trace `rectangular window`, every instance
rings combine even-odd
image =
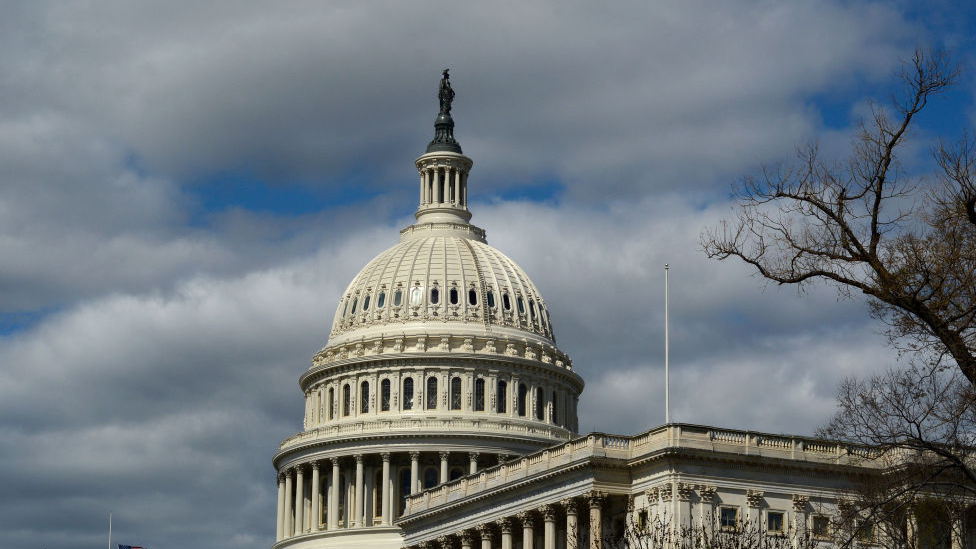
[[[770,533],[784,533],[784,513],[777,511],[767,511],[766,531]]]
[[[735,530],[738,526],[738,509],[733,507],[722,507],[720,510],[720,527],[724,530]]]
[[[824,516],[814,516],[812,520],[812,535],[820,537],[827,537],[829,534],[829,528],[830,522],[828,517]]]

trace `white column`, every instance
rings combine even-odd
[[[449,475],[448,466],[448,462],[449,452],[443,451],[439,453],[440,459],[440,483],[442,484],[448,481]]]
[[[513,527],[512,520],[508,518],[504,518],[500,520],[501,534],[501,549],[513,549],[512,529]]]
[[[320,464],[317,461],[312,463],[312,491],[311,514],[310,527],[311,531],[316,532],[320,530],[321,516],[322,516],[320,504],[321,492]]]
[[[468,530],[460,532],[461,549],[473,549],[473,541],[474,541],[472,532]]]
[[[469,474],[474,474],[477,472],[479,453],[475,452],[471,452],[469,455]]]
[[[295,485],[295,526],[294,531],[296,535],[302,533],[304,530],[304,470],[302,466],[296,468],[297,471]]]
[[[355,515],[355,525],[360,527],[364,526],[363,521],[364,493],[364,480],[363,457],[360,453],[354,456],[356,463],[355,498]]]
[[[332,458],[331,492],[329,496],[328,507],[328,529],[333,530],[338,529],[338,505],[340,497],[340,481],[341,473],[338,458]]]
[[[565,547],[570,548],[574,548],[578,546],[579,533],[578,522],[578,510],[579,508],[577,500],[572,499],[562,501],[566,515],[566,534]]]
[[[293,495],[293,470],[288,470],[286,474],[285,493],[285,517],[283,537],[291,537],[294,533],[294,513],[292,507],[294,502]]]
[[[590,549],[602,549],[602,507],[606,498],[605,494],[598,492],[591,492],[588,496],[589,512],[589,539]]]
[[[461,204],[460,193],[461,170],[457,167],[454,171],[454,183],[453,202],[455,205],[460,207]]]
[[[551,505],[544,505],[540,510],[544,520],[544,549],[556,549],[556,506],[549,504]]]
[[[522,524],[523,528],[522,549],[534,549],[534,527],[535,517],[529,512],[521,512],[517,515]]]
[[[411,468],[411,479],[410,494],[416,494],[419,490],[419,452],[410,452]]]
[[[478,528],[481,540],[481,549],[493,549],[492,544],[494,536],[494,533],[490,526],[485,524],[481,524]]]
[[[438,168],[433,168],[433,202],[438,205],[442,200],[440,185],[440,173]]]
[[[426,203],[426,192],[425,175],[425,171],[420,171],[420,204],[422,205]]]
[[[283,539],[285,522],[285,476],[279,473],[277,476],[277,483],[278,487],[277,500],[276,537],[276,541]]]
[[[391,523],[391,512],[390,499],[391,491],[389,490],[390,484],[390,453],[385,452],[381,454],[382,462],[382,485],[379,491],[380,496],[382,499],[382,519],[381,524],[388,527]]]

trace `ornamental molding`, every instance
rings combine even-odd
[[[761,506],[764,494],[764,492],[759,490],[746,490],[746,500],[749,507],[757,508]]]
[[[805,511],[809,502],[810,496],[806,495],[792,494],[792,505],[794,512],[800,513]]]

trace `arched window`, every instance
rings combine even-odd
[[[449,292],[449,300],[451,305],[457,305],[458,303],[458,290],[455,288],[451,288]]]
[[[544,420],[544,392],[542,388],[538,387],[535,392],[535,415],[537,420]]]
[[[349,416],[351,409],[351,392],[350,385],[346,384],[343,388],[343,401],[342,416]]]
[[[494,295],[492,291],[488,291],[487,294],[487,304],[489,308],[494,308],[495,306],[495,300]]]
[[[360,392],[361,400],[361,409],[360,413],[365,414],[369,412],[369,385],[367,381],[363,381],[361,384],[361,394]]]
[[[359,297],[355,298],[354,297],[352,304],[351,314],[355,314],[356,313],[358,298]]]
[[[507,383],[502,380],[497,381],[496,400],[496,412],[500,414],[507,413]]]
[[[462,401],[461,389],[462,383],[460,377],[454,377],[451,381],[451,389],[450,410],[460,410]]]
[[[552,417],[551,419],[553,424],[560,424],[559,419],[557,393],[556,391],[552,391],[551,400]]]
[[[517,414],[522,417],[526,416],[526,404],[528,388],[524,383],[520,383],[518,389]]]
[[[398,289],[394,292],[393,304],[397,307],[401,306],[402,302],[402,290]]]
[[[530,311],[530,316],[532,320],[535,320],[536,316],[536,308],[534,300],[529,299]]]
[[[347,312],[348,312],[349,302],[347,299],[343,307],[343,311],[342,315],[343,317],[346,316]]]
[[[411,289],[410,300],[410,306],[420,306],[422,302],[423,287],[416,286]]]
[[[483,378],[479,378],[475,381],[474,402],[474,411],[485,411],[485,381]]]
[[[511,310],[511,302],[508,293],[503,293],[502,298],[503,306],[506,311]]]
[[[328,419],[330,420],[334,419],[335,394],[334,388],[329,388],[328,395]]]
[[[468,300],[469,304],[473,306],[477,305],[478,300],[477,297],[477,291],[474,289],[470,289],[468,292]]]
[[[385,303],[385,291],[381,291],[377,299],[377,309],[381,309],[384,307]]]
[[[437,381],[436,377],[432,376],[427,379],[426,402],[426,409],[432,410],[437,408]]]
[[[368,293],[364,298],[363,307],[363,311],[367,311],[369,308],[370,300],[370,296]]]
[[[516,302],[519,314],[525,314],[525,309],[524,302],[521,296],[517,296]]]
[[[436,468],[432,467],[427,467],[424,471],[423,485],[425,489],[433,487],[439,484],[439,472]]]
[[[389,411],[391,402],[391,383],[389,379],[384,379],[381,383],[381,411]]]
[[[402,398],[403,404],[403,410],[412,410],[413,406],[414,388],[414,383],[412,378],[408,377],[403,380],[403,394]]]
[[[436,288],[432,288],[430,292],[430,302],[435,305],[438,304],[439,300],[439,290]]]

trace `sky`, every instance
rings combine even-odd
[[[940,136],[953,140],[976,126],[976,15],[967,2],[645,2],[173,2],[2,2],[0,22],[0,548],[105,547],[111,511],[115,542],[152,548],[268,548],[274,541],[276,484],[271,458],[281,440],[301,429],[304,407],[297,379],[326,341],[340,293],[363,265],[397,240],[418,202],[414,161],[432,137],[440,72],[451,67],[457,140],[474,163],[469,182],[473,222],[487,231],[489,242],[523,266],[547,300],[558,342],[587,384],[580,402],[580,430],[633,434],[663,423],[664,263],[670,264],[672,420],[767,432],[811,434],[833,413],[835,388],[845,376],[870,374],[899,364],[861,301],[840,299],[833,288],[813,285],[804,292],[766,284],[742,264],[705,258],[699,235],[731,214],[730,185],[763,165],[790,161],[798,147],[817,142],[828,157],[844,158],[859,119],[890,96],[901,62],[918,46],[947,49],[965,70],[955,88],[937,98],[921,116],[900,159],[906,173],[922,176],[933,166],[927,152]]]

